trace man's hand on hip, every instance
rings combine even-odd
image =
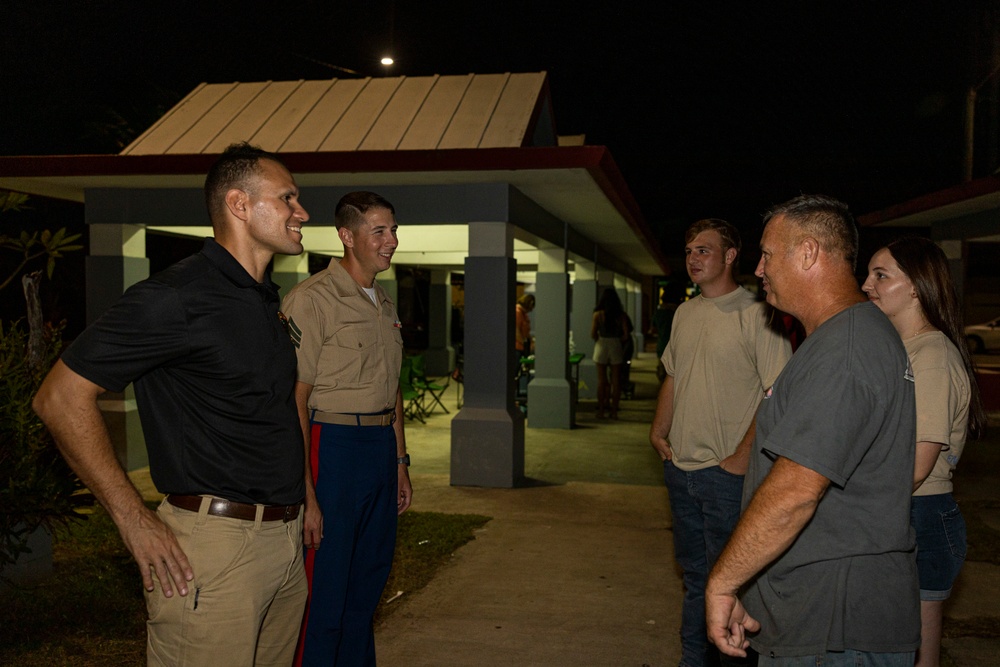
[[[175,590],[182,596],[186,596],[188,592],[187,583],[194,579],[194,572],[174,533],[160,519],[155,512],[143,507],[137,519],[128,525],[120,525],[119,529],[124,542],[139,566],[145,590],[154,591],[153,572],[159,582],[164,597],[171,598]]]

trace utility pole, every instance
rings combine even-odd
[[[974,135],[975,108],[978,91],[987,83],[1000,71],[1000,64],[998,64],[983,80],[976,85],[969,88],[966,99],[965,130],[964,173],[964,182],[972,181],[973,175]]]

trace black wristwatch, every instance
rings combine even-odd
[[[402,465],[410,466],[410,454],[406,454],[403,456],[397,458],[397,464]]]

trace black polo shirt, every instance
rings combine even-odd
[[[268,279],[258,284],[225,248],[208,238],[201,252],[128,289],[124,296],[67,349],[61,359],[75,372],[106,389],[120,392],[133,381],[148,452],[152,479],[159,492],[182,494],[211,494],[234,501],[284,505],[300,502],[304,495],[304,448],[294,397],[297,358],[279,313],[278,287]]]

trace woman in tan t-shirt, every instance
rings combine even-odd
[[[939,660],[943,607],[966,556],[965,522],[953,498],[951,477],[967,437],[978,438],[987,425],[958,308],[958,299],[950,279],[946,257],[934,241],[907,236],[877,251],[870,261],[868,276],[862,289],[889,318],[905,344],[914,374],[917,412],[917,438],[911,520],[916,532],[921,606],[921,644],[915,663],[920,666],[938,666]]]

